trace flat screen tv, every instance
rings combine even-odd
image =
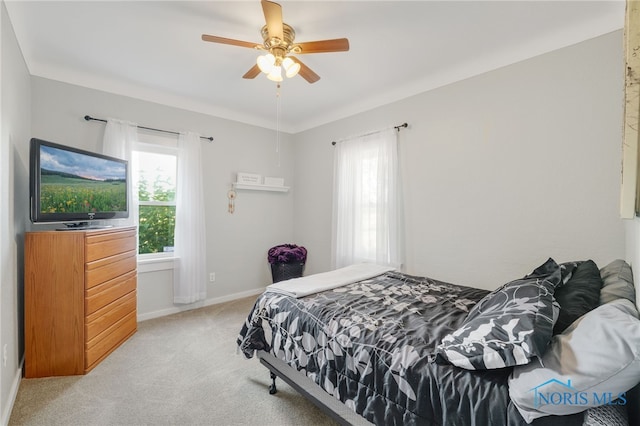
[[[128,217],[128,161],[39,139],[32,138],[30,148],[30,184],[31,222],[36,223],[52,222],[63,223],[70,228],[93,227],[93,221]]]

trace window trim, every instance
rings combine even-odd
[[[176,206],[176,201],[144,201],[138,200],[138,205],[153,206],[161,207],[165,206],[174,207]]]
[[[139,255],[137,263],[138,265],[138,272],[143,273],[175,269],[177,257],[172,255],[174,253],[148,253],[150,254]]]

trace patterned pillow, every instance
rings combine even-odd
[[[470,370],[493,369],[526,364],[534,357],[540,357],[544,352],[552,336],[555,309],[553,294],[556,286],[562,281],[561,268],[552,258],[523,278],[508,283],[488,294],[473,308],[459,329],[444,337],[436,350],[436,360],[445,360],[457,366]]]

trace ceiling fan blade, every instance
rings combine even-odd
[[[297,58],[294,60],[300,64],[300,69],[298,74],[308,82],[312,84],[313,83],[317,82],[320,78],[321,77],[303,63]]]
[[[283,27],[282,8],[280,4],[266,0],[262,0],[261,2],[265,18],[268,33],[270,38],[277,38],[284,41]]]
[[[257,64],[256,64],[244,74],[242,78],[247,79],[253,79],[260,74],[261,71]]]
[[[255,48],[260,45],[258,44],[244,41],[227,38],[209,35],[203,34],[201,39],[204,41],[224,44],[238,46],[242,47]]]
[[[295,50],[297,54],[317,53],[337,52],[344,51],[349,51],[349,43],[348,39],[344,38],[339,39],[323,40],[319,41],[305,42],[296,44],[296,47],[299,47],[300,51],[296,48]]]

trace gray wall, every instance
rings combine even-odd
[[[25,165],[28,160],[28,152],[23,143],[30,137],[30,80],[27,68],[17,44],[14,32],[8,17],[4,2],[0,2],[1,58],[0,85],[0,214],[0,408],[2,425],[7,423],[21,377],[21,362],[23,351],[23,324],[22,319],[23,307],[23,250],[24,232],[28,216],[28,173]],[[6,363],[3,358],[6,349]]]
[[[513,278],[521,276],[550,257],[563,261],[591,258],[600,265],[625,256],[625,234],[623,222],[619,217],[619,201],[623,98],[622,31],[613,33],[484,74],[295,135],[295,216],[295,240],[306,246],[313,255],[308,265],[309,272],[319,272],[330,268],[333,140],[405,122],[411,126],[399,133],[406,211],[406,271],[447,281],[492,289]]]
[[[90,150],[101,150],[105,124],[98,122],[87,122],[82,118],[87,114],[100,118],[114,117],[132,121],[144,126],[173,130],[190,130],[215,138],[214,142],[202,141],[207,223],[208,271],[216,273],[216,281],[208,285],[208,303],[225,300],[238,295],[255,294],[272,282],[265,254],[271,246],[290,241],[293,235],[293,199],[296,191],[295,184],[289,193],[238,191],[234,215],[227,212],[227,193],[238,171],[283,177],[287,186],[293,182],[293,161],[291,135],[282,134],[280,158],[276,152],[276,135],[274,131],[153,103],[32,76],[32,121],[31,136]],[[183,307],[172,304],[172,270],[161,270],[139,274],[139,314],[142,319],[174,312]],[[41,225],[33,225],[32,229],[40,229]]]

